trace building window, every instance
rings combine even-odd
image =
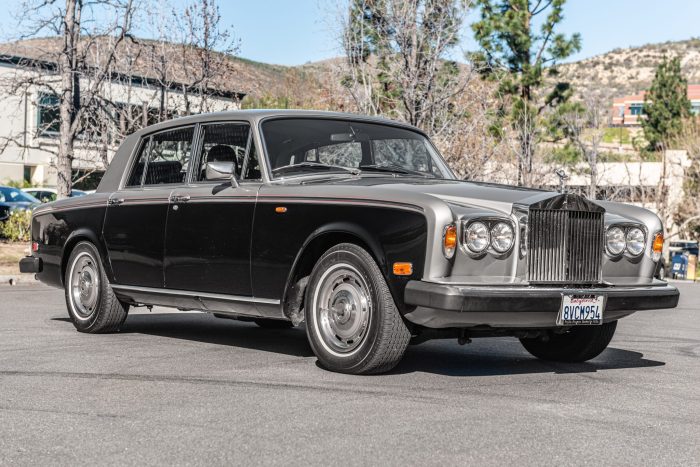
[[[700,115],[700,102],[692,102],[691,107],[691,113],[694,115]]]
[[[644,114],[643,108],[643,104],[631,104],[630,107],[630,111],[631,115],[636,116],[640,116]]]
[[[58,134],[60,130],[60,121],[59,100],[58,96],[51,94],[45,94],[43,93],[39,95],[38,106],[38,134],[41,136],[52,136]]]

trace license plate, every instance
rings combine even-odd
[[[558,315],[556,324],[559,326],[582,325],[601,325],[603,322],[603,315],[605,304],[605,295],[562,295],[562,304]]]

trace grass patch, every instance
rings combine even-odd
[[[609,128],[606,128],[603,135],[603,142],[607,143],[626,144],[631,144],[631,140],[632,141],[629,129],[622,127],[613,127]]]
[[[19,260],[29,254],[29,245],[24,242],[0,242],[0,275],[12,275],[19,274]]]

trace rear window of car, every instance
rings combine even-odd
[[[190,126],[161,132],[144,139],[141,144],[135,164],[132,168],[126,186],[131,187],[160,185],[165,184],[180,184],[185,182],[192,151],[192,144],[194,133],[194,127]]]

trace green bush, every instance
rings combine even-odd
[[[31,211],[22,211],[16,210],[11,212],[9,218],[4,222],[0,223],[0,237],[4,237],[10,241],[21,242],[26,242],[30,241],[31,217]]]

